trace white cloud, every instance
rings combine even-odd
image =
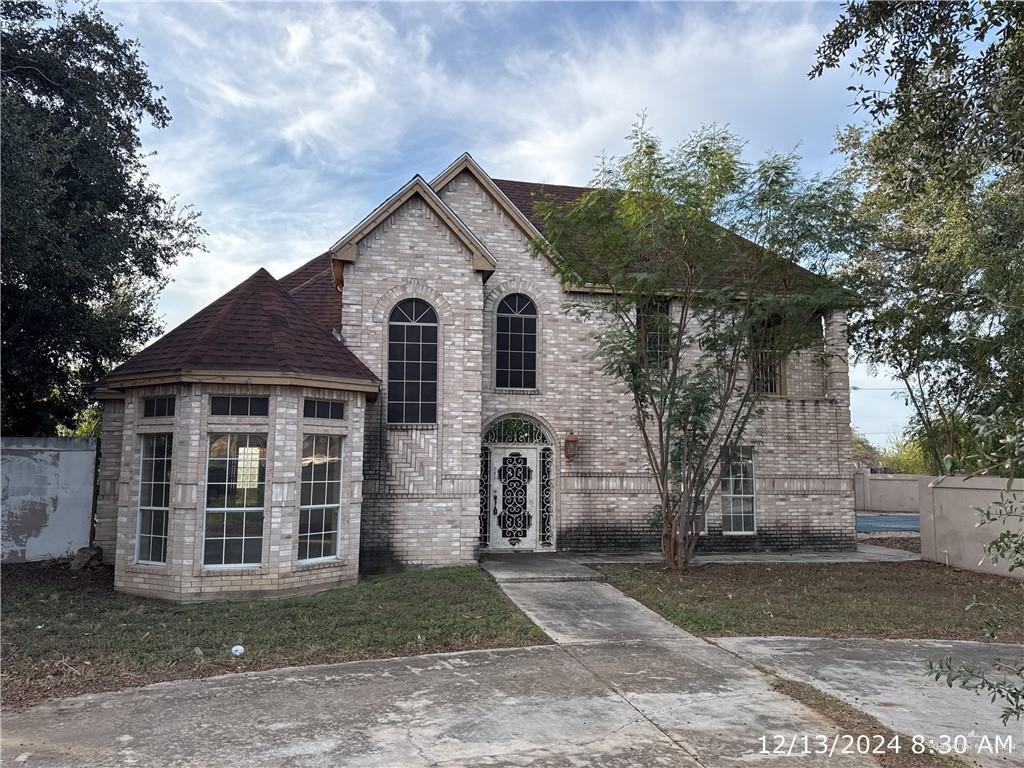
[[[414,173],[434,174],[467,149],[495,176],[561,183],[586,183],[602,150],[619,151],[638,111],[645,108],[654,131],[672,143],[706,122],[726,123],[750,141],[750,151],[789,150],[802,141],[810,169],[828,166],[834,128],[853,119],[842,75],[807,81],[815,48],[836,14],[835,9],[792,5],[498,5],[160,4],[105,6],[106,14],[124,22],[129,35],[140,38],[155,81],[164,85],[175,121],[164,131],[145,130],[145,147],[159,151],[149,166],[164,190],[202,209],[210,251],[180,263],[160,304],[171,327],[264,265],[278,276],[316,255]],[[885,431],[904,417],[901,408],[881,408],[873,395],[864,422]]]

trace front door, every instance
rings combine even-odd
[[[536,548],[539,510],[539,481],[538,460],[539,450],[535,447],[513,446],[495,446],[491,449],[490,472],[490,526],[489,545],[492,550],[532,550]]]

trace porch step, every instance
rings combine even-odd
[[[511,553],[509,554],[487,554],[481,560],[481,566],[499,583],[556,582],[573,582],[604,581],[604,575],[562,555],[554,553]]]

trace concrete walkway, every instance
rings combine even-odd
[[[965,736],[968,752],[960,756],[965,762],[993,768],[1000,766],[1024,766],[1024,729],[1015,721],[1004,727],[1000,720],[1000,706],[987,698],[958,688],[951,689],[927,676],[927,662],[949,656],[976,664],[989,666],[998,659],[1011,662],[1024,656],[1024,647],[985,643],[918,640],[835,639],[778,637],[716,638],[716,644],[788,678],[808,683],[866,712],[894,730],[904,734],[925,736],[933,744],[939,744],[942,737]],[[991,745],[1008,737],[1014,742],[1014,750],[989,751],[984,748],[985,740]]]
[[[803,765],[876,765],[871,759],[853,755],[837,756],[827,759],[814,755],[789,756],[760,753],[762,735],[771,743],[775,735],[787,739],[833,733],[833,725],[818,714],[771,688],[770,679],[749,663],[682,630],[609,585],[593,581],[541,581],[536,563],[544,555],[521,555],[514,559],[484,560],[483,567],[501,577],[501,588],[580,668],[580,672],[599,681],[692,760],[688,765],[727,766],[751,763],[770,766]],[[518,579],[515,573],[517,563],[522,570]]]

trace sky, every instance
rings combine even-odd
[[[201,211],[207,250],[177,264],[159,305],[169,330],[263,266],[278,278],[320,253],[417,172],[430,179],[466,150],[494,177],[585,186],[602,152],[619,153],[636,114],[645,110],[649,126],[670,146],[704,124],[719,123],[745,138],[751,160],[771,151],[799,151],[805,172],[832,171],[841,159],[832,153],[836,129],[866,119],[852,108],[848,69],[808,80],[816,47],[839,14],[839,5],[820,3],[573,3],[435,4],[437,3],[104,3],[103,13],[140,44],[153,81],[160,85],[174,120],[164,130],[144,126],[142,139],[152,177],[168,195]],[[880,446],[902,431],[908,412],[891,380],[858,364],[851,370],[853,423]]]

